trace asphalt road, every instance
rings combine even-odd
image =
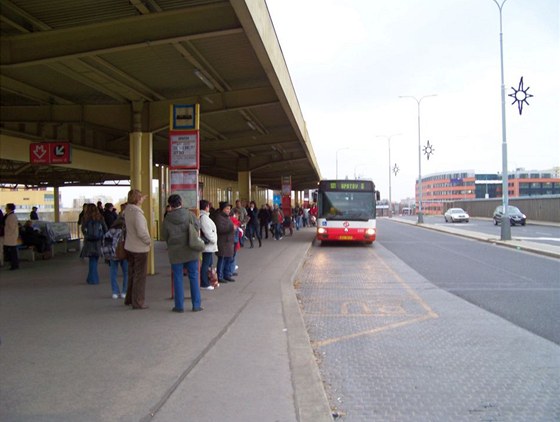
[[[540,336],[560,345],[560,330],[557,325],[560,320],[560,260],[549,258],[437,232],[399,223],[386,219],[378,219],[378,234],[377,241],[433,284]],[[540,230],[540,226],[525,226],[531,230]],[[485,221],[488,226],[493,227],[492,223]],[[475,223],[467,223],[473,227]]]
[[[534,242],[550,244],[560,246],[560,225],[555,225],[535,224],[529,221],[525,226],[516,225],[511,227],[511,232],[512,238],[520,240],[529,240]],[[445,223],[443,216],[424,216],[424,224],[439,225],[487,234],[490,235],[500,236],[501,232],[500,226],[495,226],[492,219],[471,218],[469,223]],[[417,220],[417,216],[398,217],[413,221]]]

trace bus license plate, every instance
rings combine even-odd
[[[339,236],[339,240],[351,240],[354,238],[351,236]]]

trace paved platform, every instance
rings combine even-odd
[[[132,310],[111,297],[108,266],[100,265],[101,285],[86,285],[87,261],[80,260],[77,253],[60,254],[48,261],[22,262],[20,271],[0,271],[0,420],[5,421],[251,421],[310,422],[333,421],[330,405],[317,366],[317,358],[329,365],[333,377],[345,379],[349,376],[370,380],[376,403],[360,403],[363,420],[369,420],[368,405],[377,406],[376,420],[400,420],[399,415],[433,416],[433,420],[445,420],[455,399],[478,389],[489,396],[476,395],[467,417],[458,420],[499,420],[517,409],[497,409],[497,387],[508,389],[512,368],[500,365],[521,347],[522,358],[515,370],[517,391],[528,394],[535,403],[547,401],[539,416],[559,413],[557,402],[550,394],[558,393],[558,378],[549,374],[559,368],[558,346],[538,338],[431,285],[379,245],[364,250],[373,253],[363,264],[371,267],[376,259],[384,270],[373,274],[374,280],[360,280],[363,269],[341,267],[321,278],[324,267],[309,254],[315,230],[308,228],[280,241],[264,240],[262,248],[243,249],[239,255],[240,277],[214,291],[202,291],[204,312],[178,314],[172,313],[170,270],[164,243],[156,243],[156,274],[147,279],[147,310]],[[326,280],[349,271],[357,285],[345,291],[358,295],[345,304],[304,303],[313,296],[303,290],[307,274],[313,286],[330,287]],[[407,362],[415,361],[415,379],[418,393],[411,404],[400,400]],[[307,320],[317,354],[314,355],[295,292],[299,293],[306,312],[317,306],[315,317]],[[328,325],[336,316],[351,322],[341,332],[333,332]],[[454,393],[444,389],[441,381],[455,374],[459,382]],[[485,363],[476,369],[479,383],[461,374],[476,362]],[[345,391],[346,405],[351,402]]]
[[[177,421],[332,421],[331,413],[294,292],[292,281],[312,242],[314,231],[308,228],[280,241],[264,240],[262,248],[243,249],[239,255],[240,274],[235,283],[228,283],[213,291],[202,291],[203,312],[178,314],[172,312],[170,270],[164,243],[156,242],[156,275],[148,276],[146,301],[150,308],[146,310],[132,310],[111,297],[108,266],[100,264],[101,285],[86,285],[87,262],[79,258],[77,253],[60,254],[48,261],[22,262],[20,271],[0,270],[0,418],[3,422],[20,421]]]

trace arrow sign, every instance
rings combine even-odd
[[[50,152],[51,159],[50,163],[55,164],[66,164],[71,163],[70,154],[70,142],[50,142],[50,148],[51,154]]]
[[[63,145],[56,145],[54,148],[54,155],[58,157],[64,156],[65,154],[65,146]]]

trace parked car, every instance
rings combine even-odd
[[[461,222],[463,221],[467,223],[469,222],[469,214],[465,212],[462,208],[450,208],[444,213],[445,222]]]
[[[513,226],[517,224],[524,226],[526,225],[526,217],[517,207],[513,206],[508,206],[508,216],[510,220],[510,225]],[[493,219],[495,225],[501,224],[503,213],[503,206],[498,206],[495,210],[493,214]]]

